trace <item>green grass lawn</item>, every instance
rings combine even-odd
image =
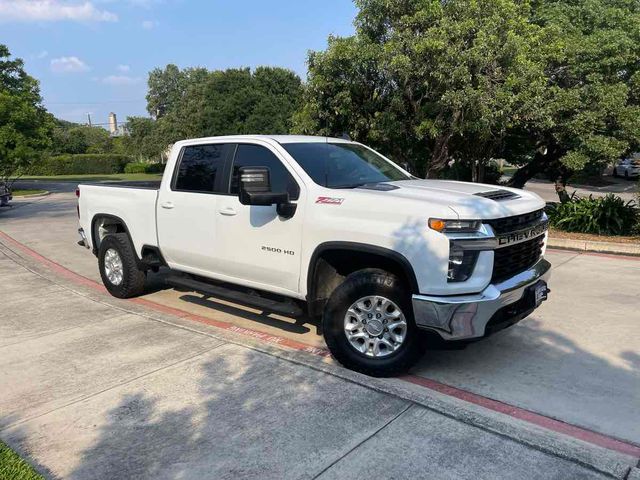
[[[516,167],[504,167],[502,170],[503,175],[511,176],[519,169]]]
[[[41,194],[46,192],[46,190],[38,189],[18,189],[12,191],[12,195],[15,197],[27,195]]]
[[[67,182],[101,181],[114,181],[123,180],[138,181],[136,180],[145,181],[161,180],[162,174],[150,174],[142,173],[124,174],[97,174],[75,175],[38,176],[26,176],[20,177],[20,180],[37,180],[44,181]]]
[[[5,444],[0,440],[0,480],[44,480],[42,476],[35,471],[27,462],[22,459]]]

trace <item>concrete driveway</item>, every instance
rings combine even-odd
[[[90,287],[70,281],[64,270],[37,258],[37,253],[93,281],[99,279],[94,257],[76,245],[75,198],[69,192],[23,202],[0,214],[0,230],[32,250],[31,256],[0,236],[1,305],[0,346],[5,360],[0,367],[0,436],[51,474],[67,478],[102,478],[125,477],[196,478],[257,477],[298,478],[360,476],[375,473],[381,477],[496,478],[531,477],[581,478],[603,474],[622,478],[638,460],[640,435],[636,421],[640,395],[640,339],[637,335],[640,261],[556,252],[548,254],[554,266],[552,299],[522,324],[461,351],[430,351],[408,380],[374,380],[347,371],[323,358],[264,344],[275,338],[321,350],[324,346],[312,322],[272,316],[187,292],[160,289],[144,298],[164,308],[164,314],[148,312],[143,305],[117,301]]]

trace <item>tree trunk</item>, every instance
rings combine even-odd
[[[528,181],[536,175],[543,172],[546,169],[545,156],[537,151],[533,160],[518,169],[507,183],[510,187],[522,189]]]
[[[558,174],[555,179],[555,189],[561,203],[565,203],[570,201],[570,197],[566,189],[566,185],[569,177],[569,173],[566,169],[561,167]]]
[[[425,178],[437,178],[438,174],[444,169],[447,164],[449,159],[448,148],[449,141],[453,134],[447,133],[439,136],[436,140],[430,164]]]

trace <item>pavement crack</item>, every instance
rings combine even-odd
[[[372,433],[358,443],[345,453],[333,461],[312,478],[316,480],[335,465],[348,456],[357,449],[405,414],[409,410],[416,405],[410,401],[407,406]]]

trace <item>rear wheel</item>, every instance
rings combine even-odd
[[[616,167],[614,167],[613,170],[613,177],[618,177],[618,175]]]
[[[628,170],[626,170],[624,175],[625,179],[629,180],[627,179],[629,179],[629,174]]]
[[[129,298],[140,295],[144,292],[144,287],[146,276],[145,272],[138,269],[136,258],[132,245],[126,233],[108,234],[100,244],[98,256],[100,273],[104,285],[111,295],[120,298]]]
[[[367,269],[358,271],[348,276],[344,282],[334,290],[325,308],[323,318],[323,329],[326,343],[334,357],[346,367],[373,376],[391,376],[406,372],[422,355],[422,335],[415,325],[409,297],[406,288],[395,276],[385,271],[376,269]]]

